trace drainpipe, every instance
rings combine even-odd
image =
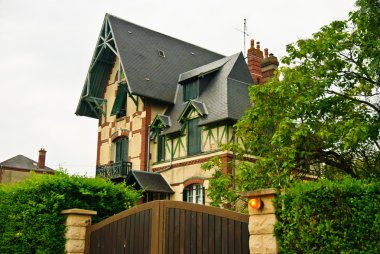
[[[150,156],[150,132],[151,126],[149,123],[147,133],[147,152],[146,167],[146,171],[149,172],[149,168]]]

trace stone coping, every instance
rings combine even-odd
[[[61,211],[61,214],[68,214],[85,215],[96,215],[97,213],[97,211],[89,210],[74,208],[73,209],[69,209]]]
[[[278,191],[277,190],[273,188],[268,188],[270,189],[260,189],[252,191],[250,191],[242,193],[242,196],[248,198],[260,197],[272,195],[277,195]]]

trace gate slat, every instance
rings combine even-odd
[[[197,223],[196,227],[197,231],[196,234],[197,240],[197,244],[196,253],[202,253],[203,236],[202,231],[203,233],[202,226],[203,228],[202,221],[202,213],[198,212],[197,213]]]
[[[208,218],[209,228],[208,226],[209,242],[209,252],[207,252],[211,254],[215,253],[215,220],[215,216],[211,215],[209,215]],[[218,242],[217,244],[219,244]]]
[[[221,218],[222,224],[222,243],[221,241],[222,249],[222,253],[223,253],[227,254],[228,252],[228,220],[227,218]]]
[[[203,247],[202,245],[203,254],[208,254],[209,252],[209,247],[208,249],[209,243],[209,233],[208,216],[210,215],[203,213],[202,216],[202,222],[203,226],[202,230],[203,234]]]
[[[131,216],[130,227],[130,233],[129,242],[130,242],[128,254],[130,254],[134,253],[134,249],[135,237],[136,239],[135,234],[135,226],[136,218],[136,214],[135,214]]]
[[[230,219],[228,219],[228,253],[233,254],[235,253],[235,249],[234,242],[236,241],[235,228],[234,221]]]
[[[192,211],[189,213],[191,213],[190,218],[191,218],[190,225],[191,229],[190,240],[190,252],[191,254],[195,254],[196,252],[196,247],[197,239],[196,232],[197,234],[196,225],[197,225],[196,222],[197,222],[196,217],[196,212]]]
[[[167,201],[154,201],[125,211],[90,227],[89,230],[90,234],[86,241],[89,247],[86,247],[88,254],[107,254],[112,253],[137,254],[141,253],[146,254],[173,254],[202,253],[206,254],[221,253],[249,254],[249,250],[248,215],[244,215],[216,208],[203,206],[181,202]]]
[[[144,241],[144,254],[149,254],[150,247],[151,243],[151,214],[150,210],[146,210],[144,213],[144,236],[145,234]]]
[[[174,209],[174,238],[173,236],[174,245],[173,252],[176,253],[181,253],[179,252],[180,248],[179,246],[180,244],[180,226],[179,228],[180,222],[180,209]]]
[[[180,254],[184,254],[185,253],[185,249],[186,231],[186,211],[184,209],[180,209],[180,244],[180,248],[179,252]]]

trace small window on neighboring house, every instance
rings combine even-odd
[[[126,84],[120,84],[118,87],[117,93],[114,104],[111,111],[111,116],[114,115],[118,118],[125,116],[126,116],[126,107],[127,93],[128,89]]]
[[[157,162],[160,162],[165,161],[165,136],[163,135],[158,135],[157,150]]]
[[[202,130],[200,126],[198,126],[199,120],[199,118],[194,118],[196,119],[192,119],[187,122],[188,126],[187,125],[188,129],[188,155],[192,155],[201,153],[201,132]]]
[[[186,187],[183,191],[183,201],[185,201],[191,203],[200,204],[204,204],[205,202],[205,190],[203,186],[199,184],[194,184]]]
[[[183,99],[184,101],[188,101],[192,99],[195,99],[199,97],[199,79],[195,79],[185,83],[183,86]]]
[[[123,137],[116,140],[115,145],[115,163],[117,162],[128,161],[128,139],[127,137]]]

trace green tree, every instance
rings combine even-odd
[[[141,193],[123,184],[116,185],[110,181],[100,178],[89,178],[78,176],[70,176],[61,172],[57,172],[53,175],[42,174],[36,174],[22,182],[10,185],[0,185],[0,253],[64,253],[65,239],[64,235],[65,231],[65,217],[60,214],[62,210],[74,208],[88,209],[97,211],[97,215],[93,217],[93,222],[95,223],[133,206],[140,197]]]
[[[245,162],[236,164],[235,175],[224,179],[230,179],[229,183],[223,183],[231,188],[220,194],[214,204],[223,204],[231,193],[265,187],[286,186],[293,181],[305,176],[337,178],[347,174],[356,178],[380,178],[379,128],[380,124],[380,2],[376,0],[357,0],[357,10],[349,14],[349,20],[335,21],[323,27],[309,39],[303,39],[287,46],[287,56],[282,59],[282,66],[278,71],[278,77],[261,86],[252,86],[250,94],[253,105],[235,126],[237,137],[243,139],[243,146],[229,144],[224,148],[235,151],[238,160],[248,154],[256,156],[256,163]],[[211,184],[210,189],[211,195],[218,186]],[[203,168],[215,168],[215,165],[208,163]]]

